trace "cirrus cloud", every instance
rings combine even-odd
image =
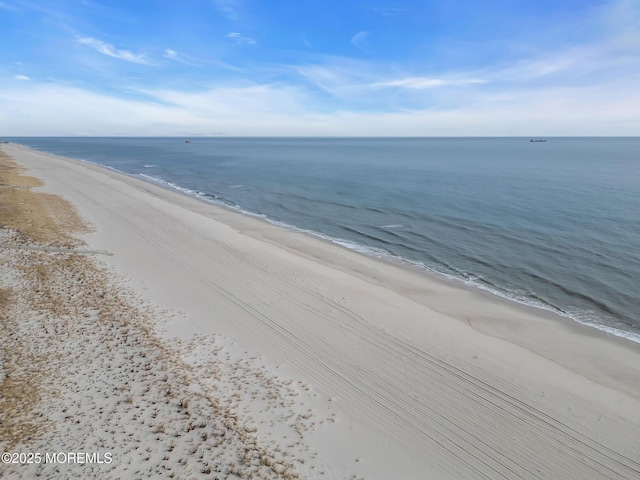
[[[371,87],[399,87],[413,89],[423,89],[450,86],[462,86],[475,85],[485,83],[485,80],[473,78],[467,79],[450,79],[421,77],[409,77],[401,79],[382,82],[378,82],[370,84]]]
[[[125,50],[121,50],[114,47],[113,45],[100,40],[89,37],[82,37],[77,40],[80,44],[89,46],[100,53],[111,57],[139,64],[151,64],[151,63],[146,54],[138,54]]]
[[[237,32],[231,32],[224,35],[228,38],[231,39],[237,43],[239,45],[254,45],[256,44],[256,40],[252,38],[243,35]]]

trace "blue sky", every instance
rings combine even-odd
[[[0,0],[0,135],[376,135],[425,136],[524,135],[640,135],[640,0],[341,0],[182,0]]]

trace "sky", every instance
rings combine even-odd
[[[218,136],[640,136],[640,0],[100,0],[0,0],[0,136]]]

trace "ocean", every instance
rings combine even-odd
[[[550,138],[545,142],[530,142],[528,138],[195,138],[188,143],[180,138],[6,138],[38,150],[105,166],[250,215],[255,215],[283,227],[312,234],[363,253],[444,276],[521,303],[551,311],[618,336],[640,341],[640,138]]]

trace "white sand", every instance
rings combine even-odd
[[[84,237],[89,248],[110,252],[102,258],[126,285],[165,315],[155,321],[176,358],[191,366],[196,390],[223,400],[264,448],[284,452],[303,478],[432,479],[635,479],[640,478],[640,346],[492,297],[372,259],[315,238],[282,229],[100,167],[46,155],[11,144],[1,148],[45,182],[47,191],[65,196],[98,230]]]

